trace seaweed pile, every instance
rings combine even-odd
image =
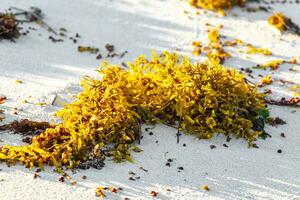
[[[117,163],[124,160],[131,161],[130,150],[130,144],[139,140],[142,123],[160,123],[176,125],[183,133],[195,135],[199,139],[210,139],[216,134],[222,134],[226,136],[233,135],[238,138],[244,138],[251,146],[253,142],[264,131],[255,124],[260,118],[260,113],[265,110],[264,95],[257,92],[257,88],[246,83],[242,74],[237,72],[233,69],[228,69],[215,62],[210,62],[193,64],[186,57],[182,57],[166,52],[160,55],[153,53],[151,60],[141,56],[133,63],[129,63],[129,70],[125,70],[121,67],[105,63],[100,67],[99,72],[102,78],[98,80],[87,76],[82,80],[83,92],[79,94],[76,100],[55,114],[62,119],[61,123],[47,129],[38,136],[34,136],[30,145],[24,146],[12,146],[6,145],[0,148],[0,160],[10,164],[15,164],[19,162],[30,168],[37,166],[41,168],[46,164],[59,168],[63,166],[74,168],[91,159],[104,159],[111,156]]]

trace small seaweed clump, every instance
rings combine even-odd
[[[18,25],[18,23],[15,18],[14,15],[10,14],[0,13],[0,40],[4,39],[13,40],[19,37],[20,35]]]
[[[269,49],[256,47],[253,45],[245,42],[239,39],[229,40],[221,40],[222,36],[219,31],[224,26],[220,25],[219,25],[215,27],[210,27],[209,31],[208,32],[208,41],[209,41],[207,45],[204,44],[199,41],[193,41],[192,44],[194,48],[193,50],[193,54],[197,56],[203,53],[206,54],[207,60],[211,62],[217,62],[222,64],[225,60],[231,57],[230,53],[226,51],[225,47],[231,46],[231,47],[235,46],[239,45],[238,46],[246,48],[246,49],[245,53],[250,54],[261,54],[267,56],[273,55],[272,54],[272,53]],[[242,52],[244,51],[239,51]]]
[[[6,145],[0,148],[0,160],[14,165],[18,161],[28,167],[38,166],[42,168],[44,164],[54,165],[58,168],[65,166],[73,168],[90,159],[91,156],[101,158],[109,156],[113,157],[115,161],[119,162],[125,159],[131,162],[130,151],[130,145],[139,139],[141,123],[152,123],[177,124],[184,133],[194,135],[200,139],[208,139],[213,137],[217,132],[228,136],[232,134],[239,138],[243,138],[251,144],[262,132],[254,127],[260,112],[265,106],[264,95],[257,92],[257,88],[245,83],[244,76],[233,69],[228,69],[216,63],[192,64],[188,58],[165,52],[161,55],[154,54],[150,60],[141,55],[134,63],[129,64],[130,70],[125,70],[118,66],[110,66],[105,62],[99,71],[102,78],[98,80],[87,77],[82,81],[84,91],[78,95],[77,100],[58,112],[57,116],[62,117],[62,123],[57,125],[34,137],[31,144],[27,146],[12,146]]]
[[[220,35],[219,30],[220,27],[215,27],[217,28],[211,28],[208,33],[208,37],[209,43],[208,45],[202,45],[200,41],[195,41],[191,44],[194,46],[193,54],[195,55],[199,55],[203,52],[206,53],[207,57],[207,58],[210,62],[214,62],[223,63],[227,57],[228,58],[232,56],[227,52],[224,50],[222,42],[220,39]]]
[[[285,14],[282,13],[275,13],[268,18],[268,22],[269,24],[274,26],[275,27],[280,31],[282,32],[286,31],[290,31],[299,35],[300,35],[300,27],[294,23],[291,19],[283,15]]]
[[[212,10],[220,10],[229,9],[236,5],[241,6],[247,1],[245,0],[189,0],[191,6],[202,8]]]

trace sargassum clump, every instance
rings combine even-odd
[[[216,62],[198,63],[192,64],[187,57],[183,57],[167,52],[158,55],[154,52],[150,60],[142,55],[134,62],[129,64],[130,69],[127,70],[115,65],[110,65],[106,62],[98,69],[102,79],[97,80],[87,76],[82,80],[83,92],[79,94],[74,102],[67,105],[55,114],[62,119],[61,123],[54,126],[32,139],[32,144],[25,146],[13,146],[5,145],[0,148],[0,160],[12,164],[19,162],[30,168],[37,166],[41,168],[46,164],[58,167],[66,166],[72,169],[92,156],[98,157],[112,156],[117,163],[125,159],[131,162],[130,151],[130,145],[139,139],[141,123],[155,123],[180,124],[180,130],[188,134],[192,134],[201,139],[208,139],[213,137],[217,132],[226,136],[234,135],[238,138],[243,138],[251,144],[261,132],[254,129],[254,122],[260,110],[264,108],[263,94],[257,92],[257,87],[246,84],[243,75],[232,69],[225,68]]]

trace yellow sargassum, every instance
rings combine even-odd
[[[202,8],[212,10],[218,10],[229,9],[236,5],[240,5],[239,6],[243,5],[246,1],[247,0],[189,0],[190,4],[193,6]]]
[[[256,92],[256,88],[245,83],[243,75],[232,69],[228,69],[216,63],[193,64],[185,57],[180,57],[175,54],[165,52],[161,55],[153,54],[151,60],[141,56],[133,63],[129,64],[130,69],[126,70],[118,66],[111,66],[105,63],[98,69],[102,79],[97,80],[87,77],[81,81],[84,89],[78,96],[75,102],[68,105],[56,114],[63,119],[61,123],[39,135],[34,137],[31,146],[2,146],[0,153],[0,160],[13,164],[19,161],[28,167],[38,166],[42,167],[45,163],[58,167],[63,166],[74,167],[87,159],[91,152],[99,156],[103,156],[102,150],[109,150],[110,154],[117,161],[130,160],[129,145],[138,140],[141,124],[145,122],[157,123],[161,122],[175,124],[179,122],[181,130],[188,134],[192,134],[201,139],[211,139],[216,132],[226,135],[232,134],[239,138],[245,138],[250,144],[261,133],[253,130],[253,120],[264,106],[263,95]]]
[[[272,25],[282,32],[286,30],[287,29],[286,24],[286,18],[283,13],[275,13],[268,18],[268,23]]]

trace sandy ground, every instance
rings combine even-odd
[[[48,38],[50,33],[36,25],[37,31],[32,31],[26,36],[19,38],[16,43],[0,40],[0,95],[5,95],[8,99],[0,108],[5,110],[5,119],[3,123],[25,118],[55,122],[53,113],[61,107],[48,105],[54,95],[58,95],[63,102],[72,100],[73,96],[80,91],[78,84],[82,76],[87,75],[95,76],[97,67],[102,63],[90,54],[78,54],[77,45],[88,45],[100,47],[100,51],[105,55],[105,43],[114,44],[117,52],[129,51],[124,58],[109,58],[108,62],[118,64],[133,60],[140,54],[150,55],[152,50],[162,51],[166,50],[173,51],[177,49],[180,53],[191,56],[195,61],[200,59],[191,55],[192,48],[191,42],[196,39],[206,40],[206,22],[213,25],[224,24],[224,29],[220,32],[230,38],[238,38],[258,46],[268,48],[274,53],[272,57],[256,55],[239,54],[234,48],[228,50],[234,55],[224,65],[237,68],[248,67],[277,58],[289,58],[300,55],[300,37],[290,34],[281,35],[277,30],[267,24],[266,20],[269,13],[261,12],[248,14],[241,9],[235,9],[226,17],[218,17],[211,13],[199,15],[183,1],[167,0],[55,0],[49,1],[31,0],[0,0],[0,7],[2,11],[11,6],[26,8],[33,6],[40,7],[46,14],[45,20],[55,29],[66,27],[69,37],[78,33],[82,36],[75,45],[67,38],[65,42],[53,44]],[[275,117],[280,116],[288,124],[276,127],[266,127],[272,138],[258,141],[259,149],[248,149],[245,141],[232,139],[227,148],[222,146],[227,140],[220,135],[210,140],[200,141],[192,136],[180,136],[180,144],[176,144],[176,130],[165,126],[154,127],[152,136],[145,132],[140,146],[143,152],[133,154],[134,163],[124,163],[118,164],[108,161],[102,170],[92,169],[69,174],[79,183],[73,187],[67,180],[64,184],[58,181],[59,176],[49,168],[40,173],[41,178],[33,179],[34,172],[19,166],[8,167],[4,164],[0,164],[0,199],[98,199],[95,195],[95,188],[100,185],[106,186],[123,187],[122,191],[117,194],[106,193],[108,199],[153,199],[149,193],[151,190],[158,192],[156,199],[296,199],[300,199],[300,124],[300,109],[271,106],[271,115]],[[279,70],[271,72],[255,70],[254,74],[269,74],[275,79],[283,79],[300,83],[300,73],[289,71],[290,65],[284,64]],[[300,4],[272,4],[274,10],[283,12],[300,25]],[[22,144],[21,136],[0,132],[0,146],[4,144]],[[279,98],[283,96],[290,97],[294,94],[287,90],[287,86],[276,83],[269,87],[273,90],[272,96]],[[128,180],[130,170],[141,178],[135,181]],[[207,184],[211,190],[207,192],[200,189],[203,184]],[[170,167],[164,165],[169,158],[174,159]],[[47,106],[38,106],[37,102],[46,102]],[[13,115],[14,108],[18,108],[18,115]],[[281,132],[285,132],[286,138],[279,137]],[[16,84],[17,79],[23,80],[23,84]],[[210,149],[211,144],[215,145],[216,149]],[[277,153],[277,149],[282,149],[282,154]],[[140,167],[146,168],[148,172],[142,171]],[[83,175],[87,176],[86,180],[81,179]],[[178,167],[185,168],[179,172]],[[297,64],[294,68],[300,70]],[[25,99],[30,103],[24,104]],[[232,13],[239,14],[235,17]],[[188,14],[183,13],[187,10]]]

